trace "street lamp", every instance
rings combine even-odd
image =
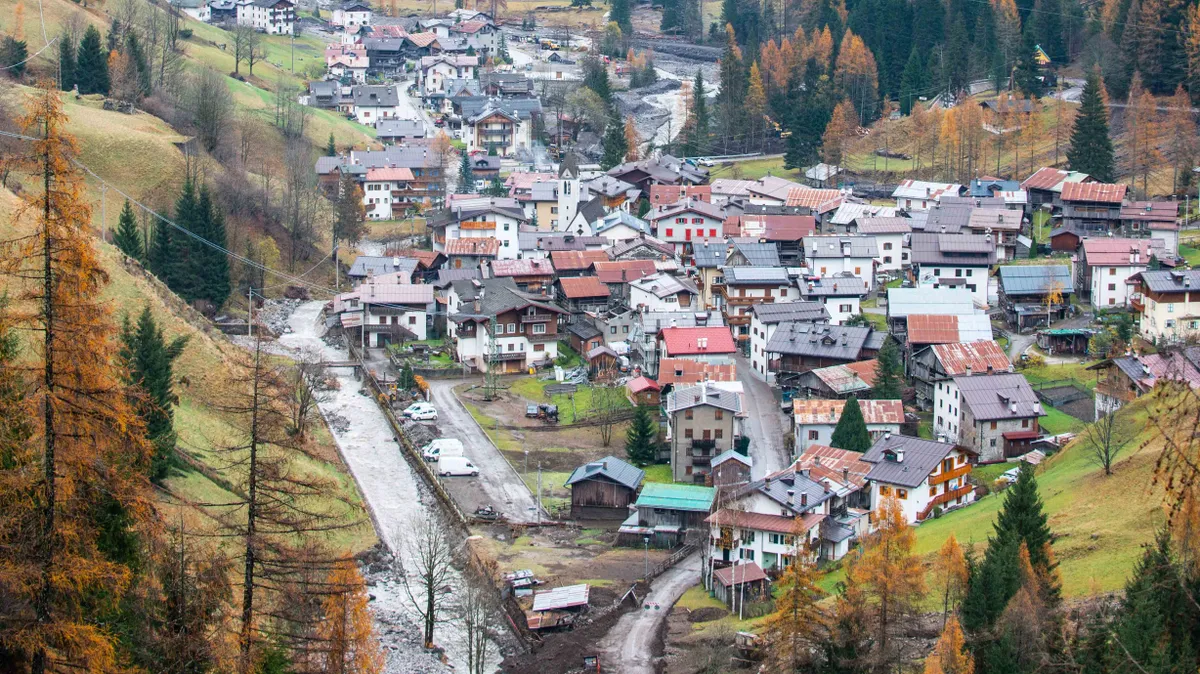
[[[648,565],[648,546],[650,538],[648,534],[643,535],[644,545],[644,574],[643,578],[648,581],[649,570]]]

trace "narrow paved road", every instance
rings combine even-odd
[[[440,414],[437,424],[444,437],[460,439],[464,446],[464,453],[481,471],[477,478],[458,477],[446,479],[448,487],[461,508],[469,515],[479,505],[489,504],[504,514],[510,521],[531,522],[537,519],[536,500],[519,475],[482,430],[454,393],[453,387],[461,382],[457,380],[430,381],[432,401]]]
[[[750,438],[749,452],[753,462],[751,477],[760,480],[768,473],[783,469],[790,464],[790,457],[784,445],[785,430],[783,415],[771,387],[764,381],[756,378],[748,358],[738,356],[736,360],[737,372],[745,391],[744,400],[746,416],[743,421],[743,430]]]
[[[603,669],[628,674],[655,674],[653,648],[671,608],[686,590],[700,581],[701,555],[696,552],[654,580],[640,610],[630,612],[622,616],[600,643]]]

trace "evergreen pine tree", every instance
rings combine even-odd
[[[643,467],[654,462],[656,455],[657,428],[650,408],[646,406],[639,406],[627,431],[626,442],[626,453],[629,461],[638,466]]]
[[[461,155],[458,177],[457,194],[471,194],[475,193],[475,178],[469,153],[464,150]]]
[[[204,261],[205,267],[202,271],[203,284],[199,295],[210,302],[218,309],[223,306],[231,291],[228,259],[226,253],[214,247],[205,245],[196,240],[194,248],[195,254]],[[197,205],[204,238],[222,248],[227,245],[227,236],[223,214],[218,206],[211,197],[210,191],[206,186],[201,188]]]
[[[114,234],[114,244],[127,256],[134,259],[141,260],[144,253],[140,234],[137,228],[136,218],[130,202],[127,198],[120,214],[118,226]]]
[[[163,284],[168,282],[169,268],[172,260],[173,238],[171,225],[158,220],[155,224],[153,238],[145,243],[147,263],[150,270]]]
[[[611,86],[606,68],[603,62],[593,57],[586,57],[581,64],[583,72],[583,86],[592,89],[606,104],[610,104],[612,100]]]
[[[509,196],[509,190],[500,179],[498,176],[492,178],[484,192],[485,196],[498,197],[505,197]]]
[[[709,131],[711,126],[707,103],[707,93],[702,71],[697,70],[692,93],[692,108],[690,112],[684,139],[683,154],[687,156],[693,156],[707,152],[709,145]]]
[[[76,48],[74,43],[67,34],[62,34],[59,39],[58,49],[59,53],[59,68],[60,76],[59,87],[64,91],[69,91],[76,85]]]
[[[872,397],[881,400],[898,400],[902,398],[904,383],[904,372],[898,346],[893,339],[885,339],[884,345],[878,353],[875,378],[872,390]]]
[[[633,29],[631,19],[631,15],[630,0],[611,0],[609,20],[616,23],[621,30],[623,35],[629,36],[633,36]]]
[[[744,105],[747,87],[746,74],[746,67],[743,63],[741,51],[738,47],[733,26],[726,24],[726,44],[719,63],[719,72],[720,80],[717,97],[717,109],[720,137],[725,138],[736,137],[745,132]],[[702,149],[702,153],[708,152]]]
[[[865,452],[871,447],[872,443],[860,406],[856,398],[852,397],[847,400],[831,438],[830,445],[835,448],[860,452]]]
[[[136,402],[136,410],[145,423],[146,435],[155,450],[151,458],[150,479],[160,481],[166,477],[177,440],[173,425],[173,407],[179,403],[173,388],[174,382],[173,364],[182,353],[188,337],[180,337],[168,342],[146,306],[134,327],[126,315],[121,334],[121,356],[127,366],[129,382],[138,388],[143,397]]]
[[[603,153],[600,163],[602,169],[607,170],[622,163],[629,149],[627,140],[624,131],[624,126],[615,105],[610,105],[608,121],[602,140]]]
[[[325,156],[337,156],[337,152],[335,140],[333,132],[330,132],[327,142],[327,145],[325,151]]]
[[[76,82],[79,87],[79,93],[83,95],[98,93],[107,95],[110,84],[107,59],[107,53],[104,49],[99,31],[93,25],[89,25],[79,45],[75,74]]]
[[[194,239],[183,232],[172,232],[168,240],[170,247],[165,260],[160,260],[163,266],[156,273],[173,291],[189,303],[198,298],[197,289],[200,284],[195,272],[203,263],[192,256]],[[187,179],[176,201],[173,220],[178,225],[189,232],[199,234],[196,191],[193,183]],[[165,226],[158,229],[164,230]]]
[[[122,25],[119,19],[114,18],[111,25],[110,30],[107,35],[105,45],[107,53],[120,50],[121,44]]]
[[[1196,661],[1190,628],[1198,617],[1197,612],[1187,598],[1189,594],[1184,582],[1180,567],[1171,551],[1171,537],[1165,529],[1159,533],[1154,543],[1146,546],[1143,554],[1125,588],[1125,596],[1111,629],[1126,652],[1113,655],[1130,658],[1152,672],[1183,672],[1193,670]]]
[[[126,34],[124,50],[133,64],[137,74],[138,88],[142,96],[148,96],[151,92],[151,71],[147,56],[136,31],[131,30]]]
[[[512,60],[510,56],[506,41],[505,34],[501,31],[499,34],[497,46],[497,59],[503,63],[508,63]]]
[[[914,45],[911,51],[901,76],[900,85],[900,105],[902,114],[906,115],[910,114],[913,106],[919,104],[917,100],[926,84],[925,75],[925,69],[918,46]]]
[[[1071,170],[1083,172],[1102,182],[1111,182],[1114,178],[1114,153],[1112,141],[1109,136],[1108,113],[1100,94],[1100,77],[1093,71],[1088,76],[1082,92],[1081,105],[1074,122],[1071,138],[1071,146],[1067,153],[1068,160]]]
[[[5,36],[0,45],[0,67],[6,68],[3,72],[15,78],[20,78],[24,73],[27,65],[28,53],[27,43],[23,40],[18,40],[11,36]]]

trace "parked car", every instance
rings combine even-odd
[[[438,461],[445,457],[459,457],[463,455],[463,445],[460,440],[453,438],[438,438],[422,448],[422,455],[425,460],[433,462]]]
[[[1019,479],[1020,467],[1016,467],[1006,471],[999,476],[998,480],[1009,484],[1013,484]]]
[[[715,162],[709,158],[703,158],[698,160],[698,163],[702,166],[707,167],[711,167],[715,166]]]
[[[539,407],[537,404],[529,403],[526,406],[525,418],[537,418],[539,415]]]
[[[401,412],[402,416],[406,417],[417,418],[417,417],[413,415],[422,414],[433,413],[433,418],[436,419],[436,410],[432,404],[425,402],[416,402],[411,405]]]
[[[438,474],[443,477],[458,476],[479,476],[480,470],[470,460],[465,457],[452,457],[446,456],[439,461]]]

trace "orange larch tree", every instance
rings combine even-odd
[[[374,631],[363,578],[353,560],[341,560],[336,563],[327,580],[328,592],[323,601],[324,619],[318,629],[319,636],[326,643],[325,662],[321,671],[327,674],[377,674],[383,670],[384,658],[378,639]]]

